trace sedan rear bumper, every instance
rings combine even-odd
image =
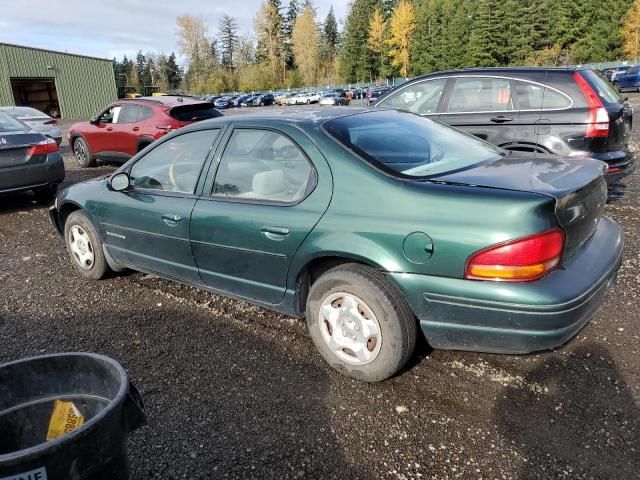
[[[65,177],[64,163],[62,158],[58,153],[49,154],[46,161],[42,163],[18,165],[14,166],[0,168],[0,193],[7,193],[18,192],[59,183],[63,181]]]
[[[624,242],[622,230],[615,222],[603,216],[591,239],[571,258],[564,262],[563,266],[540,280],[526,283],[508,283],[442,278],[411,274],[388,274],[406,296],[420,322],[421,327],[429,343],[436,348],[502,353],[525,353],[558,347],[576,335],[590,319],[602,302],[609,286],[613,284],[621,262]]]

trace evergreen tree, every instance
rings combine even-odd
[[[284,18],[283,30],[284,55],[286,64],[289,69],[293,68],[294,64],[292,49],[292,35],[295,22],[300,11],[297,0],[290,0],[289,6],[286,14]]]
[[[506,35],[504,29],[504,13],[498,0],[478,0],[476,4],[476,8],[474,16],[472,20],[472,26],[468,46],[466,53],[467,62],[470,66],[483,67],[499,66],[505,64],[505,53]]]
[[[332,5],[323,24],[323,37],[329,49],[332,58],[334,57],[337,51],[339,38],[338,26],[336,18],[334,12]]]
[[[219,26],[219,41],[221,45],[221,63],[224,68],[232,69],[235,67],[234,58],[234,53],[238,45],[238,28],[237,21],[232,17],[225,14],[220,21]]]
[[[376,56],[368,47],[369,23],[375,9],[382,9],[382,0],[354,0],[346,21],[345,30],[340,53],[340,76],[347,81],[370,81],[378,63]]]

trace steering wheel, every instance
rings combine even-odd
[[[191,162],[177,164],[174,162],[170,165],[168,173],[169,181],[173,191],[187,193],[193,193],[193,189],[192,174],[195,171],[199,171],[196,164]]]

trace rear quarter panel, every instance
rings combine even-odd
[[[473,253],[492,244],[527,235],[557,226],[553,198],[544,195],[484,188],[404,181],[385,175],[345,150],[320,132],[316,137],[317,143],[327,159],[333,176],[334,190],[328,210],[301,246],[292,262],[288,284],[292,289],[299,272],[311,259],[323,256],[341,256],[367,263],[386,272],[413,273],[458,278],[462,278],[467,258]],[[420,231],[431,237],[434,246],[432,257],[422,263],[411,262],[403,252],[403,244],[407,235]]]

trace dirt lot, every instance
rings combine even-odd
[[[68,351],[92,351],[120,360],[144,396],[150,423],[132,435],[130,447],[132,478],[275,478],[353,479],[368,478],[461,478],[478,479],[587,478],[616,479],[640,478],[640,328],[637,302],[640,289],[640,246],[638,238],[640,215],[640,178],[636,173],[614,189],[606,213],[623,225],[628,245],[618,282],[590,324],[561,350],[520,357],[430,350],[422,344],[409,370],[384,384],[369,385],[346,379],[329,368],[316,351],[302,322],[241,303],[134,272],[91,284],[74,273],[63,245],[47,221],[46,209],[35,205],[27,196],[0,199],[0,363],[38,354]],[[114,165],[79,171],[66,146],[67,184],[114,170]],[[640,108],[640,95],[631,99]],[[640,146],[637,132],[633,143]]]

